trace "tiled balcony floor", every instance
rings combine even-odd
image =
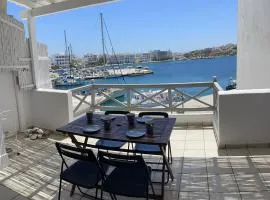
[[[166,185],[165,195],[167,200],[174,199],[214,199],[218,200],[223,199],[270,199],[270,148],[254,148],[226,149],[218,150],[216,144],[213,132],[212,127],[176,127],[173,132],[171,138],[173,158],[172,170],[175,176],[175,180]],[[58,140],[64,142],[70,142],[70,140],[61,135],[54,135],[49,139],[33,141],[23,138],[18,141],[11,139],[7,140],[8,147],[13,147],[14,151],[20,150],[21,155],[17,156],[15,155],[11,156],[9,167],[0,172],[0,200],[22,200],[26,199],[43,200],[57,199],[58,192],[59,174],[61,160],[56,151],[53,140]],[[73,197],[69,197],[70,184],[64,183],[64,186],[61,199],[67,200],[71,199],[78,200],[88,199],[80,195],[77,190]],[[160,179],[160,174],[154,173],[152,179]],[[151,156],[151,159],[157,160],[160,158]],[[120,197],[117,199],[130,199],[125,197]],[[94,193],[89,190],[88,193]]]

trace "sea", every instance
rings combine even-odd
[[[103,84],[148,84],[171,83],[175,83],[198,82],[205,82],[212,81],[214,76],[216,76],[219,84],[224,88],[227,86],[230,79],[236,79],[236,56],[226,56],[209,59],[202,59],[179,61],[171,61],[163,62],[147,63],[142,66],[147,66],[155,72],[153,74],[143,75],[144,76],[121,77],[108,79],[96,79],[94,83]]]
[[[95,84],[151,84],[174,83],[201,82],[207,82],[212,81],[214,76],[217,78],[219,84],[225,89],[231,79],[236,79],[236,56],[226,56],[222,57],[218,57],[209,59],[202,59],[179,61],[168,61],[164,62],[146,63],[140,65],[146,66],[152,69],[154,73],[140,76],[128,76],[115,78],[97,79],[93,80]],[[92,83],[92,81],[84,81],[85,85]],[[69,87],[65,88],[55,88],[58,89],[72,89]],[[189,93],[191,90],[189,88]],[[193,93],[196,91],[191,92]]]

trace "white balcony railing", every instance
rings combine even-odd
[[[222,89],[217,82],[213,81],[211,82],[178,83],[176,84],[115,84],[111,85],[107,84],[92,84],[70,90],[72,92],[73,106],[73,115],[77,116],[90,109],[93,110],[97,109],[102,110],[117,110],[140,111],[163,111],[179,113],[198,111],[215,111],[216,109],[217,95],[218,91]]]

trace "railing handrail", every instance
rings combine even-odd
[[[218,83],[216,79],[212,80],[214,81],[204,82],[173,83],[149,84],[89,84],[84,86],[69,90],[72,94],[75,99],[79,100],[78,104],[75,106],[73,111],[75,115],[89,108],[93,110],[98,109],[111,109],[135,111],[144,111],[148,110],[157,111],[180,112],[193,111],[216,111],[217,105],[218,91],[222,91],[223,89]],[[100,89],[119,89],[125,94],[127,98],[125,102],[121,102],[117,100],[115,95],[119,94],[112,91],[114,90],[98,90]],[[200,99],[201,95],[212,90],[213,101],[208,102],[203,99]],[[117,103],[117,105],[110,106],[100,104],[106,100],[111,100]],[[189,94],[189,91],[182,90],[188,88],[197,88],[200,90],[194,94]],[[152,94],[150,96],[142,92],[141,93],[141,89],[154,89]],[[190,107],[183,106],[192,101],[200,104],[200,106]],[[138,95],[135,99],[135,102],[131,103],[131,93]],[[150,101],[154,106],[150,107],[144,106],[145,102],[147,105]],[[179,97],[183,99],[179,101],[173,98],[173,95]],[[159,101],[162,94],[162,98],[166,98],[166,102]],[[168,93],[167,97],[164,97],[164,93]],[[138,96],[144,97],[136,100]],[[82,109],[82,104],[84,104]],[[86,93],[82,92],[86,91]]]
[[[109,88],[117,88],[121,89],[128,88],[168,88],[166,89],[180,87],[180,88],[195,87],[208,87],[212,86],[214,82],[189,82],[185,83],[169,83],[151,84],[90,84],[76,88],[68,90],[72,92],[74,92],[81,91],[85,89],[92,88],[90,89]]]
[[[218,82],[213,82],[213,84],[214,88],[218,91],[223,91],[223,89]]]

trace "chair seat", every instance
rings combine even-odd
[[[144,173],[141,169],[135,168],[115,168],[108,176],[103,185],[104,192],[105,191],[106,191],[110,193],[115,193],[119,195],[127,196],[132,197],[146,197],[147,195],[148,182],[146,180],[145,182],[146,173]],[[148,167],[149,172],[148,172],[151,178],[151,169],[152,168]]]
[[[160,147],[158,145],[142,144],[138,143],[135,145],[135,149],[136,151],[147,152],[152,152],[156,153],[160,152]]]
[[[115,141],[109,140],[105,140],[101,139],[96,142],[96,146],[102,148],[102,147],[113,148],[119,149],[120,148],[125,144],[125,142]]]
[[[68,168],[62,172],[61,177],[62,179],[66,181],[85,188],[89,188],[89,189],[93,187],[101,180],[102,176],[96,164],[94,163],[87,162],[83,161],[77,161]],[[108,167],[104,165],[103,167],[106,171]]]

